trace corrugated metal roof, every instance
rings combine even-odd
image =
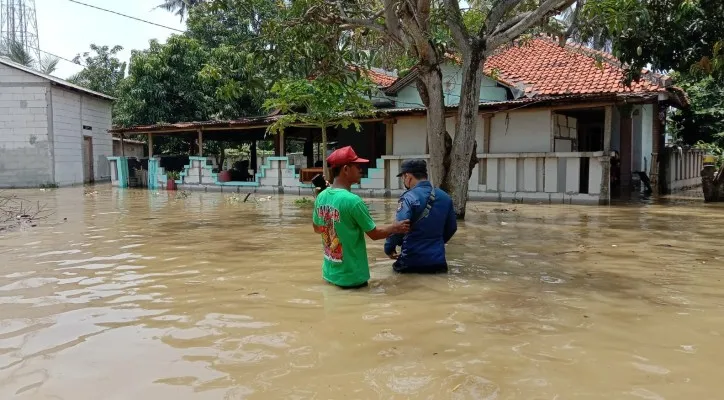
[[[279,119],[282,115],[276,114],[271,115],[245,118],[233,120],[186,122],[137,126],[125,128],[115,128],[109,131],[115,133],[141,133],[170,131],[183,132],[190,132],[198,129],[211,130],[222,128],[237,128],[241,129],[258,128],[263,128]],[[657,96],[659,93],[618,94],[582,94],[523,98],[514,100],[493,102],[483,102],[479,104],[479,110],[483,111],[487,110],[494,111],[498,109],[503,110],[509,110],[518,106],[523,107],[537,105],[547,105],[565,103],[576,101],[614,101],[625,98],[630,99],[644,99]],[[379,119],[388,116],[397,116],[415,113],[425,113],[427,109],[423,107],[407,107],[403,108],[396,108],[378,109],[374,117],[368,119]],[[457,106],[447,106],[446,111],[456,111]]]
[[[83,92],[94,96],[113,101],[115,98],[108,95],[85,88],[71,83],[59,78],[39,72],[33,69],[4,58],[0,57],[0,63],[8,66],[42,78],[56,84],[56,85]]]

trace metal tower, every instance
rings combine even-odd
[[[40,55],[36,13],[35,0],[0,0],[0,47],[7,47],[13,43],[16,42],[22,45],[28,53],[34,56],[36,60],[40,60]]]

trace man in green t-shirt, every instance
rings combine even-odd
[[[370,277],[364,233],[372,240],[382,240],[393,234],[403,234],[409,231],[409,220],[401,221],[382,227],[377,227],[371,217],[366,205],[359,196],[351,192],[351,186],[360,182],[362,176],[361,165],[370,161],[358,157],[352,148],[348,146],[334,151],[327,159],[334,180],[332,185],[321,192],[316,198],[313,219],[314,232],[322,235],[324,256],[323,265],[323,276],[326,281],[343,288],[357,288],[365,286]]]

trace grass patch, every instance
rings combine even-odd
[[[314,205],[314,201],[305,197],[302,197],[304,198],[294,200],[295,205],[299,206],[300,207],[310,207]]]

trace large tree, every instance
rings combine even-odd
[[[126,63],[121,61],[117,55],[124,48],[117,45],[111,48],[108,46],[99,46],[95,44],[90,45],[91,52],[86,52],[79,54],[74,58],[74,62],[85,67],[82,71],[68,78],[68,81],[98,92],[114,96],[116,96],[120,83],[124,79],[126,71]]]
[[[357,32],[372,29],[388,42],[399,45],[416,58],[418,74],[417,89],[427,108],[427,138],[429,147],[431,180],[451,194],[457,215],[461,218],[465,215],[469,179],[475,162],[475,137],[483,63],[488,55],[497,49],[510,43],[535,26],[545,22],[571,5],[576,0],[497,0],[476,2],[475,6],[462,11],[457,0],[445,0],[438,2],[427,0],[414,1],[388,0],[377,2],[358,0],[343,2],[316,1],[308,13],[311,17]],[[457,53],[462,67],[461,99],[459,104],[454,139],[451,140],[445,129],[445,112],[440,65],[445,62],[449,51]]]
[[[673,70],[672,78],[688,92],[691,104],[689,109],[676,111],[671,117],[673,133],[690,145],[698,141],[717,142],[724,146],[724,104],[721,97],[724,92],[724,2],[699,0],[599,0],[586,2],[579,13],[576,25],[577,36],[583,41],[598,40],[607,44],[617,57],[623,61],[627,71],[626,81],[638,79],[643,68],[650,67],[657,71],[669,73]]]

